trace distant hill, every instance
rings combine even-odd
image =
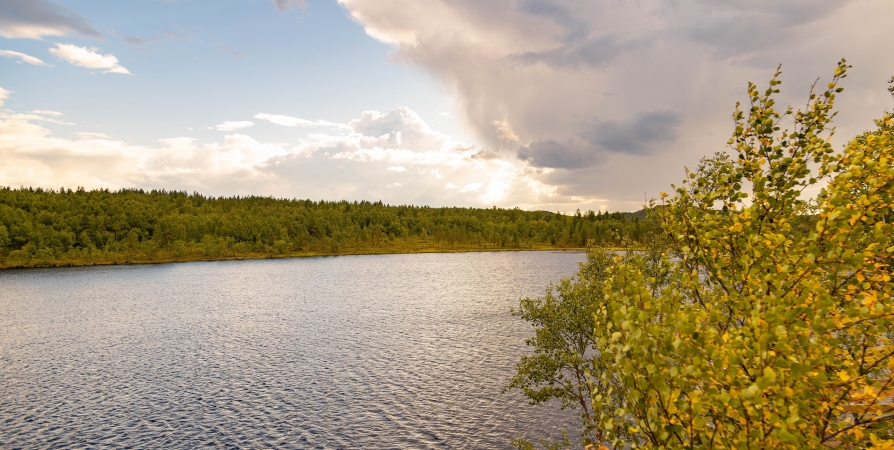
[[[625,212],[623,213],[628,220],[632,220],[635,218],[640,220],[644,220],[647,216],[650,211],[657,209],[664,208],[664,205],[656,205],[653,209],[645,208],[635,212]]]

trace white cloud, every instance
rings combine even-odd
[[[63,113],[57,111],[49,110],[34,110],[29,113],[43,115],[47,115],[56,117],[64,115]]]
[[[314,121],[293,117],[282,115],[278,115],[262,113],[257,113],[254,118],[268,121],[274,124],[289,127],[325,127],[345,129],[350,129],[349,125],[340,123],[336,123],[322,120],[314,120]]]
[[[91,132],[76,132],[75,135],[82,139],[86,140],[93,139],[112,140],[115,139],[108,135],[103,133]]]
[[[386,115],[376,111],[364,111],[359,118],[351,121],[348,125],[354,134],[365,136],[360,148],[367,149],[378,147],[407,149],[418,152],[429,152],[445,154],[468,150],[447,135],[433,130],[413,111],[406,107],[401,107],[390,110]]]
[[[446,135],[432,130],[410,109],[400,108],[386,113],[367,111],[353,121],[351,132],[338,134],[314,133],[291,144],[266,142],[241,133],[228,134],[219,142],[203,143],[188,137],[162,138],[156,146],[132,145],[103,133],[76,132],[77,139],[59,138],[36,122],[47,118],[36,114],[0,113],[0,185],[71,186],[115,189],[125,187],[158,188],[197,191],[211,195],[270,195],[286,197],[362,200],[378,200],[400,204],[488,206],[495,204],[533,209],[559,209],[552,204],[570,204],[571,199],[557,194],[554,188],[544,185],[539,179],[543,174],[510,161],[473,159],[475,151]]]
[[[215,126],[216,131],[233,131],[252,127],[256,124],[250,121],[226,121],[222,123]]]
[[[57,44],[55,48],[49,48],[51,54],[65,61],[75,65],[91,69],[100,69],[107,73],[131,74],[128,70],[119,64],[119,60],[112,54],[101,55],[96,48],[92,48],[81,47],[71,44]]]
[[[69,126],[74,125],[73,123],[65,122],[50,118],[44,117],[43,114],[47,115],[58,116],[62,114],[55,111],[32,111],[31,113],[23,114],[14,113],[8,110],[2,113],[4,117],[18,121],[26,122],[35,121],[40,121],[52,123]],[[11,92],[0,87],[0,106],[4,106],[4,101],[8,98]]]
[[[38,114],[12,114],[9,116],[19,118],[23,120],[34,121],[39,121],[51,123],[68,126],[76,125],[74,123],[62,121],[56,119],[48,118]]]
[[[0,50],[0,56],[5,57],[12,59],[17,59],[21,62],[24,62],[32,65],[43,66],[48,66],[50,65],[37,58],[26,54],[14,51],[8,50]]]

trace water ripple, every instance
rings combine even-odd
[[[203,446],[237,448],[508,448],[510,438],[519,435],[558,437],[562,428],[576,428],[573,412],[555,412],[555,407],[531,407],[518,392],[501,395],[531,329],[507,312],[520,296],[539,295],[549,281],[573,273],[583,255],[570,253],[512,253],[396,255],[10,271],[0,272],[0,448],[29,448],[191,448]]]

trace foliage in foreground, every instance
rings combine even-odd
[[[886,113],[875,129],[855,138],[839,153],[829,143],[835,98],[848,68],[842,60],[825,92],[812,94],[806,111],[777,111],[773,98],[779,83],[778,71],[764,92],[749,84],[749,111],[736,110],[730,154],[719,154],[702,162],[655,217],[663,231],[646,250],[621,256],[593,250],[575,280],[565,280],[543,298],[522,300],[517,313],[534,324],[533,354],[522,358],[511,386],[521,388],[534,404],[553,398],[580,409],[585,443],[616,448],[775,449],[834,448],[894,448],[894,285],[891,281],[891,264],[894,259],[894,116]],[[815,199],[805,201],[803,193],[821,187]],[[780,130],[784,119],[794,120],[794,130]]]
[[[384,205],[380,202],[333,202],[252,197],[216,198],[179,192],[123,190],[117,192],[62,189],[57,190],[0,188],[0,267],[14,267],[174,261],[276,256],[518,249],[583,248],[588,239],[614,246],[623,239],[637,239],[644,233],[639,219],[627,213],[578,213],[572,216],[515,209],[438,208]]]

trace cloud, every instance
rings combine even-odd
[[[161,30],[160,34],[152,37],[143,37],[123,34],[114,30],[109,31],[114,37],[131,46],[135,47],[140,51],[144,53],[149,53],[148,46],[154,43],[167,40],[180,40],[187,39],[191,33],[187,32],[184,34],[180,34],[167,30]]]
[[[894,16],[894,3],[871,0],[794,0],[788,3],[769,0],[718,2],[703,0],[616,2],[587,2],[564,0],[338,0],[369,36],[394,47],[391,59],[432,75],[453,95],[457,112],[483,148],[508,148],[511,141],[517,157],[537,173],[530,175],[557,189],[558,195],[613,201],[617,204],[642,203],[642,191],[658,192],[682,178],[682,167],[723,148],[731,130],[729,116],[736,100],[745,100],[745,83],[766,81],[779,63],[783,63],[785,84],[778,103],[801,105],[816,76],[828,76],[842,55],[856,66],[847,77],[845,99],[876,99],[894,70],[884,43],[891,41],[887,17]],[[844,99],[838,121],[839,136],[858,133],[887,106],[875,100],[865,100],[863,106]]]
[[[222,123],[215,126],[216,131],[233,131],[252,127],[256,124],[250,121],[226,121]]]
[[[187,32],[183,34],[179,33],[176,33],[169,30],[162,30],[162,34],[166,37],[170,39],[180,40],[188,38],[188,37],[192,34],[187,31]]]
[[[466,150],[448,136],[430,129],[428,125],[413,111],[406,107],[398,107],[385,114],[374,111],[364,111],[358,119],[353,120],[348,124],[353,133],[364,136],[363,148],[369,148],[377,146],[393,148],[413,149],[444,152],[457,150],[462,151]]]
[[[308,5],[306,0],[273,0],[274,5],[280,13],[284,13],[292,9],[302,10],[306,9]]]
[[[149,54],[150,52],[147,47],[150,43],[161,40],[163,38],[144,38],[133,36],[121,36],[117,34],[115,35],[125,43],[136,48],[141,52],[145,54]]]
[[[32,65],[43,66],[48,66],[50,65],[37,58],[26,54],[14,51],[8,50],[0,50],[0,56],[9,58],[14,59],[19,59],[20,62],[24,62]]]
[[[142,46],[153,41],[153,39],[149,39],[132,36],[127,36],[122,39],[125,43],[134,46]]]
[[[33,114],[43,115],[47,115],[56,117],[64,115],[63,113],[57,111],[49,110],[34,110],[29,112]]]
[[[73,34],[101,40],[105,37],[93,27],[87,19],[73,11],[64,5],[50,2],[46,0],[4,0],[0,5],[0,36],[9,39],[17,38],[40,39],[45,36],[62,36]]]
[[[492,151],[484,149],[470,156],[473,159],[485,160],[502,159],[502,155],[496,151]]]
[[[536,167],[570,169],[582,169],[607,160],[606,153],[620,153],[644,156],[661,150],[660,145],[673,143],[677,136],[681,119],[676,112],[664,110],[656,110],[638,113],[631,120],[624,122],[614,120],[599,122],[591,125],[578,136],[561,141],[550,139],[536,140],[527,145],[520,147],[517,153],[518,158]]]
[[[529,65],[541,63],[554,68],[571,68],[575,69],[588,68],[598,68],[607,65],[623,54],[625,50],[635,44],[621,42],[613,35],[602,35],[574,42],[547,50],[529,51],[509,56],[510,61],[515,61],[522,64]]]
[[[478,190],[482,185],[482,183],[469,183],[471,184],[467,184],[459,191],[462,192],[474,192]]]
[[[89,132],[76,132],[75,135],[81,139],[86,140],[98,139],[101,140],[111,140],[115,139],[105,133]]]
[[[240,60],[244,60],[245,58],[243,55],[233,48],[229,46],[223,44],[219,44],[219,49],[223,52],[231,55]]]
[[[714,56],[722,59],[733,58],[741,58],[747,62],[755,63],[764,59],[761,54],[769,51],[776,54],[775,49],[791,45],[803,31],[803,26],[834,16],[839,10],[860,2],[832,0],[794,0],[783,2],[777,2],[772,0],[738,1],[720,4],[706,0],[692,2],[692,8],[687,10],[687,15],[677,14],[675,18],[678,22],[676,31],[682,37],[709,46]]]
[[[189,137],[166,138],[151,146],[133,145],[105,134],[92,132],[75,132],[76,139],[61,138],[35,122],[33,115],[0,112],[0,185],[53,186],[79,186],[116,189],[126,187],[175,189],[200,192],[210,195],[269,195],[289,197],[360,200],[380,200],[395,204],[413,203],[440,206],[489,206],[494,204],[536,209],[557,203],[567,203],[571,199],[556,195],[555,190],[539,181],[538,174],[518,164],[499,159],[485,160],[470,158],[475,151],[442,133],[432,130],[411,110],[400,108],[384,113],[368,110],[354,120],[351,132],[336,134],[312,134],[293,143],[266,142],[240,132],[225,135],[221,141],[204,143]],[[405,139],[391,138],[399,133],[407,135]]]
[[[508,121],[504,120],[495,120],[490,123],[495,127],[497,138],[500,142],[506,143],[509,142],[517,142],[519,139],[512,129],[512,128]]]
[[[330,127],[335,128],[350,129],[349,125],[340,123],[336,123],[322,120],[314,120],[314,121],[293,117],[282,115],[278,115],[262,113],[259,113],[253,116],[254,118],[268,121],[274,124],[289,127]]]
[[[39,121],[51,123],[68,126],[74,125],[74,123],[66,122],[44,116],[48,116],[58,117],[64,114],[56,111],[44,110],[35,110],[25,114],[16,113],[7,110],[2,113],[5,118],[22,122]],[[8,98],[11,92],[0,87],[0,106],[3,106],[4,100]]]
[[[74,65],[92,69],[101,69],[105,73],[131,74],[127,69],[120,65],[118,59],[112,54],[101,55],[96,48],[92,48],[81,47],[71,44],[57,44],[55,48],[49,48],[50,53],[59,58]]]
[[[517,153],[518,158],[529,163],[535,167],[573,169],[588,167],[595,163],[597,154],[593,149],[572,140],[560,141],[553,139],[534,140],[529,145],[521,146]]]
[[[638,113],[629,122],[608,121],[595,124],[588,130],[584,134],[590,143],[601,149],[612,152],[635,154],[645,154],[659,150],[656,146],[663,143],[672,144],[676,138],[681,120],[680,115],[672,111],[658,110]]]
[[[11,116],[24,120],[33,121],[39,121],[51,123],[68,126],[76,125],[74,123],[61,121],[56,119],[48,118],[38,114],[15,114]]]

